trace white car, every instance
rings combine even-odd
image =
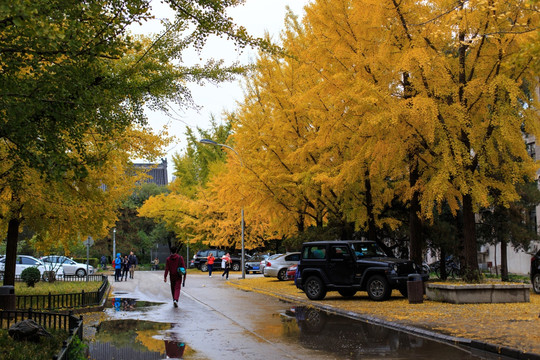
[[[270,260],[274,259],[282,255],[283,254],[273,254],[275,255],[270,255],[270,256],[263,260],[261,260],[260,265],[260,271],[263,275],[264,273],[264,269],[266,265],[266,262]]]
[[[266,259],[266,264],[263,271],[265,277],[276,277],[280,280],[287,280],[287,268],[292,265],[299,264],[301,252],[293,252],[289,253],[283,254],[275,258],[270,260]]]
[[[81,277],[86,276],[87,265],[82,263],[75,262],[75,261],[65,256],[49,255],[51,256],[46,256],[40,258],[45,264],[49,268],[53,268],[55,269],[59,267],[62,268],[65,275],[75,275]],[[95,271],[94,266],[88,265],[88,271],[89,275],[93,275]]]
[[[44,280],[46,280],[46,276],[44,276],[44,271],[50,271],[51,269],[45,265],[42,261],[34,257],[27,255],[18,255],[16,258],[16,265],[15,276],[21,276],[24,269],[31,267],[35,267],[39,270],[41,275]],[[5,269],[5,262],[6,258],[4,257],[0,258],[0,272],[4,273]],[[64,275],[64,270],[60,267],[56,269],[52,269],[56,272],[56,278]]]

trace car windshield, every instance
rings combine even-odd
[[[363,257],[367,256],[371,257],[376,256],[386,256],[385,252],[375,243],[358,243],[354,244],[351,244],[351,247],[355,253],[357,257]]]

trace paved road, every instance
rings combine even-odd
[[[430,359],[446,360],[469,359],[493,359],[493,357],[476,356],[448,345],[345,318],[322,314],[311,308],[295,308],[296,315],[302,321],[297,323],[296,318],[282,315],[294,305],[258,293],[242,291],[227,284],[218,271],[211,279],[206,273],[189,274],[181,294],[178,308],[173,307],[169,283],[163,283],[163,271],[137,271],[134,279],[123,282],[113,282],[113,296],[157,303],[143,308],[134,308],[127,311],[116,311],[112,308],[106,309],[105,316],[99,321],[116,320],[127,320],[126,334],[142,328],[142,321],[165,324],[165,328],[146,335],[145,339],[154,339],[161,350],[170,339],[174,344],[183,343],[191,351],[185,359],[314,359],[340,359],[345,358],[364,359]],[[117,351],[113,357],[110,349],[102,352],[107,355],[95,359],[127,359],[131,360],[148,359],[141,355],[128,354],[130,345],[126,347],[124,342],[122,350],[126,352],[121,356]],[[118,329],[124,325],[113,321],[108,326]],[[91,345],[98,349],[100,344]]]
[[[174,324],[172,330],[168,335],[176,339],[180,339],[194,349],[198,358],[219,359],[254,359],[258,358],[271,359],[328,359],[333,358],[322,352],[299,347],[295,338],[287,335],[287,318],[280,315],[291,305],[261,294],[242,291],[227,285],[225,280],[221,278],[220,273],[215,273],[211,279],[205,274],[189,274],[179,300],[179,308],[173,308],[169,282],[163,283],[163,271],[137,271],[134,279],[122,282],[112,282],[113,294],[128,298],[134,298],[142,301],[161,302],[165,304],[153,307],[151,311],[135,312],[115,312],[110,309],[107,313],[108,317],[125,319],[126,317]]]

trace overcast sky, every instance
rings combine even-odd
[[[194,101],[200,107],[199,111],[188,109],[174,109],[175,113],[170,116],[160,113],[148,112],[150,124],[156,133],[160,132],[164,126],[168,127],[170,133],[176,137],[176,141],[170,146],[167,153],[169,180],[173,171],[172,165],[172,155],[183,151],[186,146],[185,135],[186,127],[199,127],[205,129],[209,128],[209,120],[212,114],[220,121],[223,110],[235,110],[236,102],[242,100],[242,89],[239,81],[217,85],[208,84],[202,87],[195,85],[190,85]],[[237,24],[245,27],[251,35],[262,37],[266,31],[270,34],[273,40],[277,40],[281,31],[284,27],[284,21],[287,5],[296,14],[302,17],[304,4],[308,4],[309,0],[246,0],[244,5],[230,10],[229,14]],[[225,60],[227,64],[237,61],[244,63],[253,63],[257,52],[247,48],[241,55],[236,52],[233,44],[222,39],[211,39],[207,45],[202,56]],[[145,24],[143,27],[132,29],[136,33],[155,34],[161,31],[159,20],[166,17],[171,18],[171,13],[160,1],[154,0],[152,4],[152,10],[157,20]]]

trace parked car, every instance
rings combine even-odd
[[[294,280],[294,278],[295,278],[298,265],[296,264],[294,265],[292,265],[287,268],[286,276],[286,280]]]
[[[65,275],[75,275],[81,277],[86,276],[87,265],[82,263],[75,262],[75,261],[65,256],[50,255],[50,256],[41,257],[41,260],[47,265],[53,268],[62,267]],[[93,266],[88,265],[88,274],[90,275],[94,274],[95,270]]]
[[[322,300],[326,295],[327,291],[337,291],[344,297],[352,297],[358,291],[366,291],[371,299],[377,301],[387,300],[391,295],[392,289],[398,289],[403,296],[407,296],[407,283],[409,274],[419,274],[423,282],[427,281],[430,276],[419,268],[411,261],[388,256],[378,245],[375,241],[366,241],[345,240],[341,241],[321,241],[304,243],[300,262],[298,268],[299,275],[295,282],[297,287],[304,291],[310,300]]]
[[[193,258],[193,266],[204,272],[208,271],[208,267],[206,263],[208,255],[212,253],[215,258],[214,269],[221,269],[221,258],[228,252],[220,249],[207,249],[205,250],[201,250],[196,253]],[[239,271],[241,268],[241,258],[237,256],[230,254],[232,262],[231,270],[235,271]]]
[[[540,249],[531,259],[531,267],[530,274],[532,286],[535,293],[540,294]]]
[[[246,274],[253,273],[262,273],[261,264],[270,256],[267,254],[256,254],[245,260],[245,270]]]
[[[16,263],[15,276],[21,276],[24,269],[31,267],[35,267],[39,270],[43,280],[47,280],[48,276],[45,272],[51,270],[48,266],[47,268],[44,263],[40,260],[34,257],[27,255],[18,255],[16,258]],[[5,261],[6,259],[5,256],[0,259],[0,273],[4,274],[5,268]],[[63,267],[57,267],[59,268],[53,269],[56,273],[56,277],[60,277],[64,275]]]
[[[280,255],[274,259],[266,261],[266,265],[264,269],[264,277],[276,277],[281,281],[287,280],[286,273],[288,267],[292,265],[297,264],[300,259],[300,252],[293,252]]]
[[[261,260],[260,265],[260,270],[263,275],[264,273],[264,269],[268,260],[270,260],[274,259],[278,257],[283,254],[273,254],[275,255],[271,255],[267,258],[263,260]]]

